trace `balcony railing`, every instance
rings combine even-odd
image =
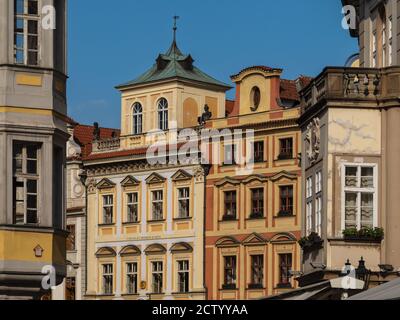
[[[313,106],[324,101],[341,101],[352,100],[376,102],[379,99],[390,97],[395,98],[400,96],[400,67],[391,67],[382,69],[360,68],[342,68],[328,67],[301,92],[302,104],[301,113],[304,114]]]
[[[120,148],[121,141],[120,143],[120,138],[112,138],[110,139],[98,140],[93,142],[93,152],[101,152],[117,150]]]

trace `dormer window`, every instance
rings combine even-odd
[[[261,100],[261,93],[259,87],[253,87],[253,88],[251,91],[251,102],[252,104],[251,109],[253,112],[257,110],[259,107]]]
[[[164,98],[163,98],[159,100],[157,105],[158,107],[158,121],[159,129],[163,131],[167,131],[168,129],[168,101]]]
[[[143,114],[143,109],[141,104],[139,103],[135,103],[133,106],[133,133],[134,135],[138,135],[142,134],[143,128],[142,130]]]
[[[39,19],[40,21],[39,12],[39,7],[38,0],[15,0],[14,4],[15,6],[14,11],[15,15],[14,26],[14,47],[15,63],[20,64],[33,66],[37,66],[39,61]]]

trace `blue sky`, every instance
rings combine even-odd
[[[250,65],[262,65],[283,68],[285,78],[293,79],[301,74],[315,76],[326,66],[342,66],[348,57],[357,51],[357,41],[349,36],[348,31],[341,29],[341,0],[286,0],[282,1],[262,0],[100,0],[69,0],[69,52],[68,71],[69,75],[68,112],[76,121],[85,124],[91,124],[96,121],[102,126],[119,128],[120,124],[120,104],[119,93],[114,87],[119,84],[134,79],[148,69],[154,62],[159,53],[166,51],[171,43],[173,16],[179,15],[177,39],[179,46],[183,52],[192,54],[199,68],[220,80],[231,84],[229,76]],[[228,98],[234,97],[234,90],[228,93]]]

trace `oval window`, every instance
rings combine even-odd
[[[261,93],[259,88],[254,86],[251,92],[251,99],[252,105],[251,109],[252,111],[256,111],[259,107],[261,99]]]

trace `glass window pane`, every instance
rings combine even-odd
[[[30,174],[37,174],[37,161],[35,160],[28,160],[27,163],[27,173]]]
[[[37,181],[35,180],[28,180],[27,183],[27,192],[29,193],[33,193],[33,194],[37,193]]]
[[[37,52],[29,51],[28,54],[28,64],[31,65],[37,65],[38,63],[38,54]]]
[[[24,52],[21,50],[17,50],[16,53],[16,63],[21,64],[25,63],[24,62]]]
[[[39,14],[38,13],[38,1],[36,0],[28,0],[28,14],[35,15]]]
[[[363,167],[361,173],[361,187],[364,188],[373,188],[374,186],[374,169],[371,167]]]
[[[28,195],[27,198],[27,207],[30,209],[36,209],[37,207],[37,196],[35,195]]]
[[[27,149],[27,157],[30,159],[37,159],[37,147],[35,146],[28,146]]]
[[[358,169],[357,167],[346,167],[346,174],[345,183],[346,187],[358,187],[358,181],[357,177]]]
[[[24,0],[15,0],[15,10],[16,14],[24,14]]]
[[[28,210],[27,213],[27,223],[30,224],[36,224],[38,223],[37,212],[36,210]]]
[[[358,194],[356,193],[346,193],[345,198],[345,219],[346,229],[351,228],[356,228],[357,226],[357,202]]]
[[[364,228],[369,227],[373,227],[373,220],[374,202],[374,198],[373,194],[363,193],[361,196],[361,227]]]
[[[30,34],[37,35],[38,33],[38,22],[34,20],[29,20],[28,23],[28,33]]]
[[[28,36],[28,49],[33,50],[37,50],[38,48],[38,37],[36,36]]]
[[[15,21],[15,32],[18,33],[23,33],[24,31],[24,19],[20,18],[16,18]]]

